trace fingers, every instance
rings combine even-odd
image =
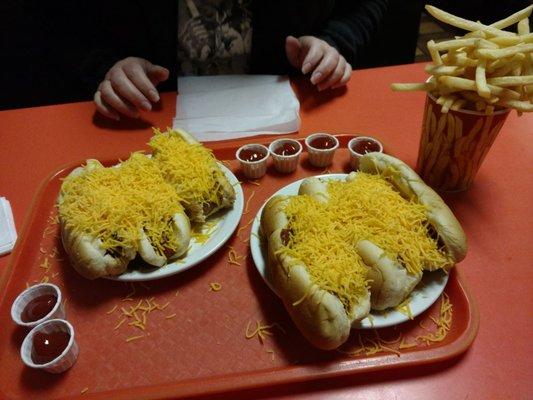
[[[153,102],[158,102],[160,98],[157,90],[152,82],[148,77],[147,72],[139,65],[133,65],[133,66],[125,68],[124,71],[126,75],[140,92],[148,99]]]
[[[300,51],[301,47],[298,39],[292,36],[288,36],[286,39],[285,46],[286,55],[289,62],[294,68],[300,69],[301,65],[300,55]]]
[[[156,85],[161,82],[167,80],[169,76],[169,72],[166,68],[156,65],[150,64],[148,65],[146,70],[148,78],[149,78],[154,85]]]
[[[317,39],[318,40],[307,41],[303,41],[303,53],[305,56],[302,62],[302,73],[306,74],[315,69],[315,68],[319,63],[324,55],[324,46],[328,44],[322,41]]]
[[[350,77],[352,71],[351,67],[341,55],[336,67],[329,76],[324,79],[318,86],[319,91],[324,90],[328,88],[335,88],[346,84]]]
[[[101,99],[117,112],[128,116],[134,118],[138,118],[139,114],[136,108],[131,104],[127,101],[119,97],[116,93],[111,84],[109,80],[105,79],[100,85],[99,90],[101,94]]]
[[[109,80],[113,89],[118,96],[126,100],[134,106],[146,111],[150,111],[152,107],[150,102],[144,94],[138,89],[137,85],[132,82],[123,69],[119,68],[112,70],[109,74]]]
[[[120,120],[120,116],[108,105],[102,100],[101,95],[101,93],[98,89],[94,95],[94,100],[98,112],[107,117],[116,120]]]
[[[340,56],[336,49],[330,46],[328,46],[325,50],[322,58],[320,62],[313,72],[310,79],[311,83],[316,85],[325,80],[336,68],[339,63]]]
[[[346,63],[345,70],[343,76],[339,82],[333,85],[332,84],[332,89],[335,89],[342,86],[346,85],[347,83],[350,79],[352,72],[352,66],[348,63]]]

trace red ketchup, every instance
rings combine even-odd
[[[250,162],[253,162],[261,160],[266,157],[266,153],[260,150],[248,149],[244,149],[240,151],[239,156],[242,160]]]
[[[365,154],[371,152],[375,152],[380,151],[380,147],[376,142],[366,139],[361,139],[363,140],[356,141],[354,145],[352,145],[352,150],[359,154]]]
[[[284,142],[283,144],[276,148],[274,152],[278,155],[284,156],[288,156],[296,154],[298,152],[299,148],[296,144],[289,142]]]
[[[310,141],[310,146],[316,149],[329,149],[333,148],[336,144],[335,140],[333,138],[326,136],[319,136]]]
[[[70,334],[62,331],[54,331],[49,333],[37,332],[33,337],[33,346],[31,354],[32,361],[37,364],[45,364],[55,359],[64,351],[68,344],[70,339]]]
[[[45,294],[35,298],[26,305],[22,312],[21,317],[22,322],[33,322],[41,319],[51,312],[55,305],[56,305],[57,299],[56,295],[52,294]]]

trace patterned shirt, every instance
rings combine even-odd
[[[244,74],[248,72],[251,49],[252,29],[251,0],[178,0],[178,75],[208,75],[231,74]]]

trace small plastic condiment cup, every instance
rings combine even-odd
[[[302,147],[301,143],[296,140],[292,139],[277,139],[270,144],[269,149],[273,159],[275,169],[281,173],[290,173],[296,170],[298,165],[300,155],[302,151]],[[288,155],[283,155],[275,153],[287,145],[293,145],[297,149],[296,153]]]
[[[376,139],[372,137],[366,136],[357,136],[349,141],[348,147],[350,154],[350,165],[353,170],[358,170],[359,166],[359,160],[365,153],[360,153],[355,151],[354,148],[359,142],[364,141],[369,141],[374,143],[378,146],[379,150],[376,152],[383,152],[383,146],[381,142]]]
[[[311,165],[318,167],[327,167],[332,163],[335,152],[339,146],[339,141],[335,136],[325,133],[316,133],[309,136],[305,139],[305,143],[307,148],[308,156],[308,160]],[[332,148],[317,148],[312,145],[313,141],[321,138],[328,139],[332,140],[335,144]]]
[[[30,287],[20,293],[13,303],[11,309],[11,316],[13,320],[17,325],[28,328],[32,328],[43,322],[52,319],[65,319],[65,311],[62,302],[62,297],[60,289],[56,285],[49,283],[42,283]],[[36,298],[43,295],[47,295],[48,294],[56,295],[56,302],[54,306],[50,311],[50,312],[40,319],[33,321],[23,321],[22,316],[24,310],[29,303]]]
[[[75,338],[73,326],[68,321],[61,319],[51,319],[38,325],[31,330],[25,338],[22,344],[20,353],[22,360],[26,366],[36,369],[41,369],[51,373],[61,373],[72,367],[76,361],[79,353],[79,348]],[[47,363],[39,364],[34,362],[32,358],[33,342],[35,334],[39,332],[46,333],[51,333],[55,331],[67,332],[70,336],[68,344],[59,356]]]
[[[249,144],[241,146],[236,153],[236,157],[239,161],[243,172],[246,178],[251,179],[257,179],[265,175],[267,167],[267,163],[269,154],[269,150],[266,146],[259,144]],[[264,157],[258,160],[250,161],[246,160],[241,157],[241,153],[246,150],[250,150],[257,153],[264,154]]]

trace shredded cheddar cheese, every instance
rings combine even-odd
[[[395,308],[395,310],[405,315],[411,320],[413,320],[413,315],[409,306],[410,300],[411,302],[411,298],[409,295],[402,303],[398,304]]]
[[[105,168],[100,165],[85,171],[79,175],[67,177],[62,185],[59,211],[67,226],[75,232],[100,239],[105,250],[119,252],[123,248],[136,248],[143,229],[156,251],[163,255],[165,249],[176,250],[178,245],[171,222],[174,214],[184,212],[180,203],[181,199],[171,185],[166,182],[155,163],[143,154],[133,153],[127,161],[121,163],[119,167]]]
[[[453,312],[453,307],[449,300],[448,294],[443,293],[441,300],[441,305],[438,319],[432,318],[430,319],[436,324],[437,328],[436,332],[429,332],[428,334],[419,336],[415,339],[425,342],[427,346],[432,342],[439,342],[443,341],[446,337],[451,328]]]
[[[221,290],[222,289],[222,285],[220,283],[216,282],[213,282],[209,284],[210,289],[209,289],[210,291],[217,292]]]
[[[356,249],[357,243],[362,240],[369,240],[384,250],[390,258],[399,262],[412,274],[421,274],[424,267],[447,268],[452,264],[450,258],[429,234],[429,223],[427,219],[425,206],[402,197],[385,176],[359,172],[355,180],[349,182],[333,180],[327,181],[329,199],[326,204],[306,195],[293,196],[284,204],[284,211],[288,219],[288,241],[277,253],[279,257],[285,257],[290,268],[299,260],[305,264],[313,282],[322,289],[334,294],[340,299],[346,310],[351,310],[367,292],[367,267],[363,262]],[[413,318],[408,305],[405,301],[398,310]]]
[[[249,212],[249,206],[251,201],[255,195],[255,191],[252,191],[246,202],[245,208],[243,212],[243,214],[248,214]]]
[[[166,180],[173,185],[184,202],[186,208],[193,204],[200,204],[204,207],[220,206],[222,197],[220,194],[222,190],[219,182],[223,179],[223,173],[217,165],[217,161],[212,152],[200,144],[191,144],[184,140],[177,132],[170,130],[163,132],[156,129],[155,134],[148,144],[153,149],[154,159]],[[192,174],[196,179],[190,179]]]

